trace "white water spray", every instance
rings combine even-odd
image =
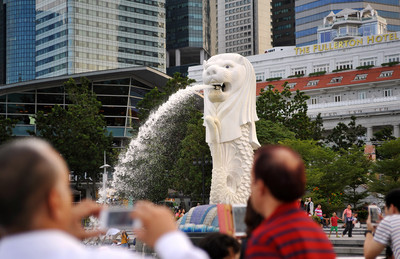
[[[161,105],[156,111],[152,112],[146,122],[140,127],[136,138],[132,139],[125,153],[120,155],[118,164],[115,168],[114,176],[112,186],[116,191],[117,194],[127,195],[134,199],[145,199],[147,184],[153,175],[147,171],[150,167],[156,165],[157,161],[153,159],[164,152],[168,152],[168,148],[164,144],[163,138],[173,137],[168,134],[173,130],[174,124],[171,124],[171,120],[187,103],[194,94],[200,94],[196,91],[214,87],[209,85],[196,85],[178,91],[169,97],[168,101]],[[162,167],[158,170],[164,170]],[[151,151],[151,156],[148,155]]]

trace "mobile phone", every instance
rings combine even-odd
[[[368,205],[368,210],[370,217],[372,225],[376,226],[379,222],[379,216],[378,207],[375,205],[370,205],[369,207]]]
[[[121,229],[132,228],[139,228],[141,224],[139,220],[134,220],[131,215],[132,211],[133,213],[134,208],[125,208],[116,207],[112,208],[109,208],[101,211],[100,214],[99,220],[100,228],[106,229],[111,228],[117,228]]]
[[[236,205],[232,205],[233,224],[234,230],[234,234],[237,238],[238,237],[246,236],[246,231],[247,227],[244,221],[244,220],[246,213],[247,205],[243,204],[234,204]]]

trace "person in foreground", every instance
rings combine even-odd
[[[365,234],[366,237],[364,243],[364,255],[367,259],[376,257],[383,251],[386,246],[390,246],[394,256],[394,258],[399,259],[400,257],[400,188],[391,191],[386,195],[385,200],[385,215],[384,219],[380,222],[375,231],[375,227],[372,225],[370,215],[368,216],[367,223],[367,230]]]
[[[102,249],[86,247],[78,240],[101,234],[97,232],[86,233],[81,225],[81,219],[90,215],[97,215],[102,208],[91,201],[85,201],[76,206],[72,206],[72,196],[69,186],[68,176],[69,171],[65,161],[47,142],[33,138],[15,141],[0,147],[0,229],[1,233],[0,246],[0,259],[12,259],[27,258],[56,259],[63,258],[67,259],[92,258],[98,259],[107,258],[142,258],[141,256],[125,250],[116,248]],[[167,208],[156,206],[149,202],[137,202],[135,211],[132,216],[142,221],[143,229],[137,233],[137,237],[153,247],[161,258],[209,258],[205,252],[193,246],[189,240],[183,233],[178,231],[172,214]]]
[[[232,236],[217,232],[209,234],[202,239],[199,243],[199,247],[206,251],[211,259],[239,259],[240,255],[240,245],[238,241]]]
[[[287,147],[276,145],[262,147],[256,151],[252,170],[251,197],[251,201],[254,209],[264,217],[264,221],[254,230],[247,245],[246,258],[305,258],[310,259],[323,258],[327,259],[336,257],[331,244],[326,235],[318,225],[310,219],[304,211],[299,208],[297,201],[304,193],[305,189],[305,171],[303,162],[299,155]]]

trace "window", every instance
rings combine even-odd
[[[388,97],[392,96],[392,89],[384,89],[383,94],[384,97]]]
[[[366,92],[364,91],[361,92],[360,91],[358,95],[360,100],[363,100],[367,98],[366,96]]]
[[[256,73],[256,80],[259,81],[263,81],[264,79],[264,73]]]
[[[395,54],[397,55],[393,55],[385,56],[385,61],[386,63],[391,62],[400,62],[400,54]]]
[[[379,77],[391,77],[393,73],[393,71],[385,71],[381,72],[381,73]]]
[[[343,69],[352,69],[353,67],[352,61],[344,61],[342,62],[338,62],[336,66],[336,69],[340,70]]]
[[[331,79],[330,83],[340,83],[341,82],[343,77],[335,77]]]
[[[360,65],[362,66],[373,65],[375,66],[377,62],[377,58],[375,57],[371,58],[360,59]]]
[[[357,74],[354,79],[355,81],[360,80],[365,80],[366,79],[368,74]]]
[[[317,104],[317,98],[311,98],[310,101],[312,105]]]
[[[319,80],[311,80],[313,81],[309,81],[307,84],[307,86],[314,86],[318,85]]]
[[[306,67],[297,67],[299,68],[295,68],[291,69],[291,75],[302,75],[306,74]]]
[[[285,76],[285,70],[280,70],[276,71],[271,71],[270,76],[270,77],[274,78],[275,77],[280,77],[284,78]]]
[[[296,85],[298,83],[288,83],[287,86],[291,89],[293,89]]]
[[[313,68],[313,72],[319,72],[324,71],[329,72],[329,64],[324,64],[320,65],[315,65]]]
[[[341,95],[334,95],[334,102],[341,102]]]

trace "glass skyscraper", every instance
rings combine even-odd
[[[36,7],[37,11],[36,22],[36,77],[38,78],[100,70],[120,68],[134,66],[149,66],[165,72],[165,12],[164,1],[134,0],[67,0],[49,1],[39,0]]]
[[[35,0],[4,0],[6,7],[6,84],[30,80],[35,79]]]
[[[309,0],[295,0],[296,26],[296,46],[303,46],[317,43],[317,28],[322,24],[323,18],[327,16],[332,10],[335,14],[346,8],[358,10],[361,10],[365,8],[370,4],[378,13],[378,15],[386,19],[387,23],[387,31],[400,31],[400,0],[375,0],[371,1],[349,0],[319,0],[310,2]]]
[[[138,66],[149,66],[162,72],[166,72],[165,19],[165,0],[154,1],[149,0],[0,0],[5,2],[6,18],[6,72],[7,84],[39,78],[101,70]]]
[[[208,1],[198,0],[166,0],[166,11],[167,25],[166,29],[167,41],[167,51],[168,55],[167,62],[167,74],[172,75],[176,72],[186,75],[189,66],[201,64],[204,59],[208,59],[210,55],[215,54],[212,49],[211,38],[210,9],[212,4]]]

